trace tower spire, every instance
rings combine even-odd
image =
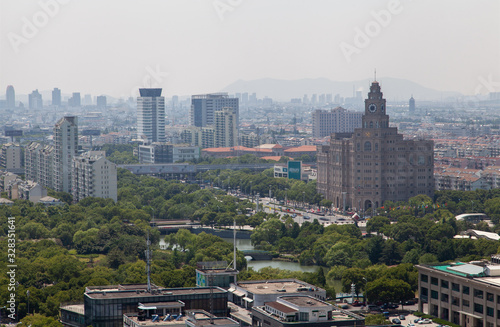
[[[376,76],[376,67],[374,70],[374,81],[376,82],[377,81]]]

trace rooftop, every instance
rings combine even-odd
[[[81,304],[73,304],[61,306],[60,309],[72,312],[79,314],[84,315],[84,305],[83,303]]]
[[[184,288],[175,288],[171,289],[161,288],[153,285],[151,293],[147,293],[147,286],[144,284],[133,284],[131,285],[116,285],[104,286],[86,287],[85,296],[94,299],[105,299],[128,298],[141,298],[146,297],[151,298],[156,297],[185,295],[196,294],[210,294],[210,287]],[[227,291],[217,287],[213,289],[213,293],[227,293]]]
[[[277,302],[266,302],[265,305],[273,308],[281,312],[286,313],[294,313],[298,311],[298,310],[292,308],[284,304]]]
[[[312,297],[308,296],[283,296],[279,298],[289,303],[294,304],[298,306],[305,307],[327,306],[331,306],[330,304],[316,299]]]
[[[283,294],[285,292],[312,291],[318,290],[318,288],[312,285],[296,280],[290,279],[288,280],[271,280],[263,282],[264,281],[252,281],[238,282],[238,287],[244,289],[249,292],[256,294],[272,294],[279,293]]]

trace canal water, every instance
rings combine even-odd
[[[297,262],[279,261],[267,260],[255,261],[248,258],[247,266],[252,268],[256,271],[260,270],[261,268],[268,267],[276,268],[293,271],[310,272],[318,272],[318,266],[302,266]],[[253,250],[254,248],[251,243],[251,239],[236,239],[236,245],[238,250]],[[233,238],[222,238],[226,241],[233,244]]]
[[[253,268],[256,272],[262,268],[268,267],[277,268],[285,270],[307,272],[312,272],[314,273],[318,271],[318,266],[302,266],[297,262],[278,261],[266,260],[256,261],[248,258],[247,266]],[[254,248],[252,244],[250,239],[236,239],[237,250],[253,250]],[[340,292],[342,286],[340,280],[334,280],[329,283],[335,288],[337,292]],[[161,248],[167,245],[164,240],[164,238],[161,238],[159,243]],[[222,238],[227,242],[233,244],[233,238]],[[328,272],[327,268],[323,268],[326,276]]]

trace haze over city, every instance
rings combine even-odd
[[[460,92],[465,95],[484,94],[498,90],[500,78],[500,3],[496,1],[331,1],[265,0],[161,1],[127,1],[119,0],[97,1],[29,1],[3,0],[0,5],[0,86],[14,85],[18,94],[29,94],[33,89],[49,90],[56,86],[69,93],[73,91],[122,97],[136,96],[137,87],[152,86],[163,87],[166,97],[174,94],[185,95],[221,91],[234,82],[268,78],[291,80],[307,78],[325,78],[335,81],[349,81],[366,80],[365,91],[375,68],[381,81],[385,77],[406,79],[435,90]]]

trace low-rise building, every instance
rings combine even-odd
[[[326,300],[326,290],[296,279],[280,279],[282,280],[250,281],[241,281],[236,284],[231,284],[229,290],[229,301],[245,308],[250,308],[256,306],[262,306],[267,302],[276,301],[279,296],[285,295],[307,295],[322,300]]]
[[[267,302],[262,306],[254,306],[252,309],[252,326],[257,326],[261,327],[265,326],[276,327],[292,326],[307,327],[356,326],[364,326],[364,318],[350,312],[341,309],[331,304],[310,296],[293,296],[287,295],[278,297],[276,301]]]
[[[426,313],[462,326],[477,326],[492,327],[500,325],[500,264],[492,262],[488,263],[483,262],[465,263],[459,262],[455,263],[428,265],[417,265],[419,276],[418,288],[419,296],[419,311],[424,312],[424,303],[428,303]]]
[[[183,304],[182,309],[189,310],[193,309],[212,310],[214,315],[226,317],[228,313],[227,296],[228,292],[220,287],[174,288],[169,289],[159,287],[153,284],[149,292],[146,284],[134,284],[128,285],[88,286],[85,290],[83,304],[60,305],[62,326],[81,327],[74,322],[85,321],[83,326],[104,327],[123,327],[123,315],[138,315],[140,310],[151,309],[156,314],[160,314],[159,308],[152,309],[157,303],[161,308],[161,314],[166,307],[174,310],[170,304],[174,302]],[[141,304],[146,305],[140,309]]]

